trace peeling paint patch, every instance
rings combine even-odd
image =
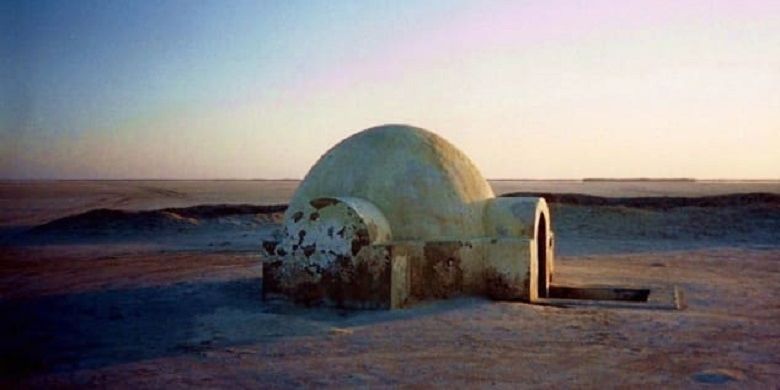
[[[425,267],[424,268],[424,277],[428,282],[428,287],[426,295],[436,298],[446,298],[451,297],[460,293],[463,280],[463,273],[460,267],[461,260],[457,251],[461,246],[459,242],[438,242],[436,243],[427,243],[424,248]]]
[[[275,255],[276,247],[279,243],[275,241],[263,241],[262,246],[266,254],[266,255],[271,256]]]
[[[493,268],[489,268],[484,271],[485,288],[485,292],[488,297],[495,300],[505,300],[517,298],[519,288],[514,281],[510,280],[504,275],[498,272]]]

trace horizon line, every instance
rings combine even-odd
[[[668,178],[660,177],[585,177],[583,178],[486,178],[487,181],[524,181],[591,182],[780,182],[780,178],[706,178],[672,177]],[[1,182],[10,182],[14,181],[23,182],[69,181],[277,181],[281,182],[294,181],[302,181],[304,178],[0,178]]]

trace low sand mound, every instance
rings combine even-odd
[[[181,208],[167,208],[158,211],[176,214],[186,218],[204,219],[225,217],[229,216],[264,215],[270,215],[282,213],[286,210],[287,205],[252,205],[246,204],[230,205],[223,204],[219,205],[203,205]]]
[[[655,197],[604,197],[575,193],[549,193],[527,192],[514,192],[501,195],[501,197],[543,197],[550,203],[554,203],[585,206],[619,206],[649,209],[659,209],[663,210],[682,207],[732,207],[759,206],[780,207],[780,194],[766,193],[746,193],[696,197],[669,197],[665,196]]]
[[[141,230],[159,230],[191,227],[223,218],[232,217],[239,217],[249,218],[257,222],[276,223],[275,214],[281,214],[286,209],[285,205],[260,206],[256,205],[201,205],[184,208],[172,208],[144,211],[135,211],[104,209],[98,209],[79,214],[58,219],[32,228],[29,232],[34,234],[75,232],[80,233],[87,233],[92,231]]]

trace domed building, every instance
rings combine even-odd
[[[539,296],[546,296],[552,271],[553,253],[549,211],[543,198],[496,198],[490,186],[467,156],[444,139],[429,131],[405,125],[385,125],[362,131],[344,140],[325,153],[311,169],[292,198],[276,240],[263,243],[267,258],[264,262],[264,296],[282,295],[307,304],[322,303],[353,308],[399,308],[420,300],[466,294],[485,294],[494,298],[533,301]]]

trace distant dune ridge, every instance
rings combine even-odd
[[[141,211],[133,211],[109,209],[98,209],[54,220],[34,227],[27,232],[33,235],[68,233],[76,233],[89,234],[98,231],[108,232],[123,231],[161,230],[171,228],[183,228],[202,224],[216,219],[234,217],[251,217],[258,222],[274,223],[273,214],[279,214],[284,212],[286,205],[253,205],[241,204],[237,205],[220,204],[216,205],[204,205],[180,208],[166,208],[157,210]]]
[[[574,193],[515,192],[502,195],[507,197],[518,196],[542,196],[550,203],[558,248],[562,254],[612,253],[667,249],[684,249],[715,245],[733,245],[745,247],[777,247],[780,243],[780,195],[769,193],[749,193],[696,197],[604,197]],[[142,211],[97,209],[61,218],[35,226],[18,235],[15,240],[41,243],[127,241],[137,242],[200,243],[211,246],[229,246],[235,249],[256,250],[262,237],[267,236],[278,225],[287,205],[216,204]]]
[[[513,192],[501,195],[503,197],[520,197],[533,196],[544,197],[550,203],[590,206],[618,206],[653,209],[668,209],[678,207],[734,207],[754,205],[771,205],[780,206],[780,195],[771,193],[748,193],[693,197],[604,197],[575,193],[550,193],[528,192]]]
[[[698,180],[694,178],[583,178],[582,181],[585,182],[695,182]]]
[[[261,216],[285,212],[287,205],[216,204],[177,208],[169,208],[145,211],[133,211],[109,209],[98,209],[58,219],[32,228],[29,232],[40,233],[91,230],[105,228],[115,228],[142,229],[172,227],[180,225],[196,225],[207,220],[228,217]],[[780,207],[780,195],[769,193],[751,193],[696,197],[604,197],[574,193],[557,193],[515,192],[501,195],[503,197],[544,197],[549,203],[582,206],[618,206],[634,208],[663,210],[682,207],[738,207],[747,206]]]

